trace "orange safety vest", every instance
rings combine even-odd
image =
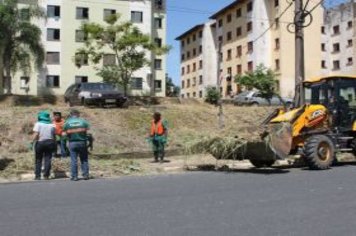
[[[161,120],[156,123],[155,122],[153,119],[151,126],[151,133],[150,131],[151,136],[158,135],[163,135],[164,133],[164,127]]]
[[[63,131],[63,127],[65,123],[65,121],[66,120],[62,119],[58,122],[54,120],[53,119],[53,123],[55,126],[55,133],[56,135],[60,135],[61,136]]]

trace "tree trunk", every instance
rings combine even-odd
[[[4,51],[1,47],[0,49],[0,94],[4,94],[4,70],[3,55],[3,51]]]
[[[6,62],[4,63],[5,69],[5,83],[4,87],[6,94],[10,95],[11,93],[12,95],[12,84],[11,71],[11,67],[10,62]]]

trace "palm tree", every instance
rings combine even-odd
[[[30,4],[26,7],[19,8],[18,5],[19,0],[3,0],[0,4],[0,90],[3,86],[7,94],[11,94],[12,74],[21,70],[27,76],[30,72],[34,61],[37,67],[39,67],[44,63],[44,49],[41,40],[41,29],[31,22],[32,19],[45,17],[45,12],[36,4]]]

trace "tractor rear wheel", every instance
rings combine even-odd
[[[257,168],[267,167],[271,167],[275,162],[275,160],[261,160],[251,159],[250,161],[252,165],[256,167]]]
[[[324,135],[317,135],[309,137],[306,141],[305,144],[303,151],[303,154],[304,158],[310,169],[317,170],[324,170],[330,168],[332,165],[334,161],[335,157],[335,149],[334,144],[330,138],[328,136]]]

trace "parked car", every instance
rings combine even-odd
[[[261,94],[257,91],[245,91],[235,96],[233,101],[235,105],[240,105],[261,106],[267,106],[271,105],[274,106],[278,106],[283,105],[281,100],[278,96],[274,95],[269,101],[266,99],[261,97]],[[285,104],[289,107],[293,102],[293,100],[289,98],[282,98]]]
[[[95,105],[103,106],[108,105],[115,105],[119,107],[123,106],[128,99],[114,86],[110,84],[106,83],[77,83],[69,86],[65,93],[64,98],[65,96],[65,102],[69,104],[69,106],[80,105],[88,106]]]

